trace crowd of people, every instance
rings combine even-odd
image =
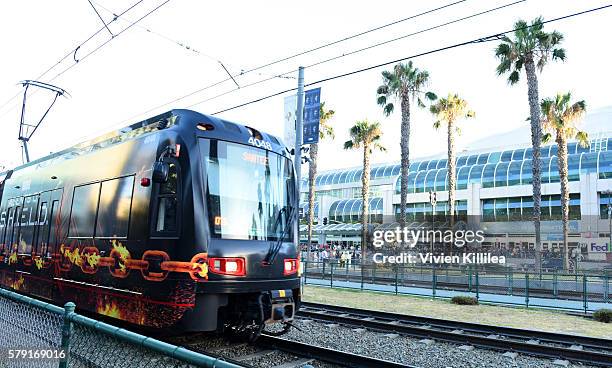
[[[328,262],[332,261],[339,264],[341,266],[349,265],[360,262],[361,252],[357,247],[351,245],[337,244],[312,244],[310,249],[311,255],[311,259],[316,262]],[[302,247],[303,257],[306,258],[308,250],[306,246]]]

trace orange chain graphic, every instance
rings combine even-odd
[[[132,270],[139,270],[145,280],[152,281],[164,281],[170,272],[187,273],[194,281],[206,281],[208,277],[208,260],[207,253],[199,253],[193,256],[190,262],[180,261],[172,261],[165,251],[151,250],[145,251],[140,259],[133,259],[128,249],[116,240],[111,240],[112,249],[108,257],[103,257],[97,247],[70,248],[62,244],[59,250],[59,255],[54,255],[53,259],[44,259],[33,254],[30,258],[22,258],[24,265],[33,265],[38,269],[47,268],[54,262],[58,262],[60,270],[69,271],[74,265],[79,266],[83,273],[94,274],[102,267],[107,267],[114,277],[123,278],[127,277]],[[8,258],[8,265],[18,263],[18,253],[14,250]],[[0,261],[4,261],[3,255]]]

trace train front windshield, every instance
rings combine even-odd
[[[200,139],[200,145],[207,184],[207,202],[209,222],[212,236],[218,238],[260,240],[277,240],[282,238],[290,242],[293,238],[293,230],[290,223],[289,217],[295,209],[291,208],[295,197],[295,182],[292,163],[286,158],[273,152],[240,144],[208,139]]]

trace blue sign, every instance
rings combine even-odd
[[[320,94],[321,88],[316,88],[305,92],[304,116],[303,119],[303,143],[306,144],[318,143],[319,139],[320,109]]]

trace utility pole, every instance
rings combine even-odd
[[[301,163],[302,159],[301,154],[301,149],[303,141],[303,126],[304,92],[304,67],[300,66],[298,70],[298,83],[297,100],[296,123],[295,145],[294,152],[295,153],[294,160],[295,175],[297,187],[298,206],[300,201],[301,177]],[[299,219],[298,222],[298,249],[301,249],[299,229]],[[307,244],[308,260],[310,255],[310,244]]]
[[[437,193],[434,191],[430,191],[429,194],[429,198],[432,209],[432,234],[433,236],[431,242],[431,254],[433,257],[434,253],[434,249],[435,231],[435,209],[437,201]],[[433,268],[433,263],[432,266]]]

